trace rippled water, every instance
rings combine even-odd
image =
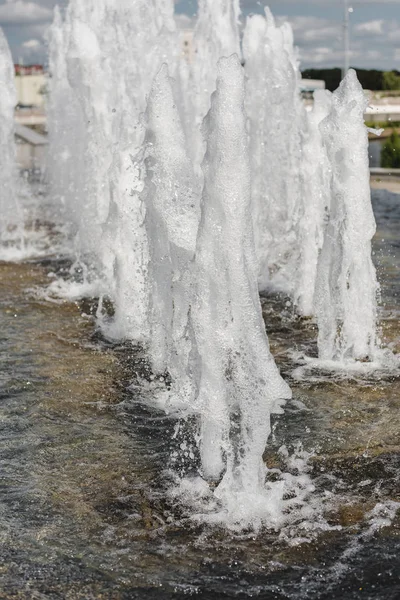
[[[285,298],[267,297],[262,300],[271,346],[294,391],[294,400],[274,422],[274,436],[264,458],[270,467],[280,467],[281,455],[277,450],[285,443],[291,453],[300,441],[303,450],[311,453],[310,468],[318,494],[331,500],[325,517],[332,530],[317,534],[312,542],[293,544],[302,535],[301,526],[289,542],[273,531],[235,535],[193,524],[183,509],[167,498],[165,471],[178,440],[173,437],[175,421],[151,405],[151,390],[138,383],[149,375],[139,348],[107,345],[94,331],[90,303],[58,303],[41,300],[36,291],[68,265],[52,257],[19,264],[1,263],[0,401],[0,598],[216,598],[354,598],[395,599],[400,597],[400,521],[393,517],[399,497],[400,380],[396,372],[346,377],[339,375],[300,379],[294,375],[293,350],[311,355],[316,352],[316,331],[313,322],[296,318]],[[400,230],[400,197],[381,190],[373,193],[378,230],[373,249],[382,287],[381,327],[386,343],[399,352]]]

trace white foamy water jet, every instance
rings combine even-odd
[[[188,157],[185,139],[166,64],[162,66],[153,83],[146,111],[146,158],[147,176],[145,193],[146,221],[149,243],[149,310],[150,336],[149,351],[154,372],[163,373],[168,371],[174,385],[173,392],[186,402],[190,402],[191,390],[189,367],[191,343],[188,331],[188,324],[191,295],[191,274],[190,263],[194,257],[199,220],[200,185],[194,175],[192,163]]]
[[[100,45],[101,23],[105,16],[105,2],[101,1],[97,3],[72,0],[69,5],[63,30],[60,36],[66,51],[66,73],[68,80],[70,95],[73,99],[74,115],[70,125],[76,131],[80,125],[82,130],[78,132],[78,145],[84,154],[75,154],[73,147],[72,169],[76,170],[77,179],[66,199],[69,205],[69,218],[78,224],[74,245],[78,271],[83,274],[83,289],[90,282],[104,278],[108,283],[112,279],[109,252],[102,246],[103,228],[108,216],[109,200],[108,172],[112,159],[113,119],[112,108],[108,102],[112,89],[111,70]],[[62,93],[64,82],[62,78],[54,82],[52,102],[57,105],[58,94]],[[62,52],[57,47],[58,38],[54,37],[55,47],[53,53]],[[68,128],[68,124],[62,119],[59,129]],[[52,121],[55,136],[57,133],[57,121]],[[61,107],[54,106],[55,115],[60,114]],[[50,128],[51,141],[54,133]],[[76,185],[77,195],[73,194]]]
[[[243,39],[243,51],[247,84],[246,109],[248,113],[250,126],[250,150],[252,170],[253,220],[258,265],[260,291],[272,287],[293,292],[299,256],[298,241],[298,223],[302,209],[300,169],[301,165],[301,140],[305,111],[299,95],[299,83],[300,73],[290,25],[286,22],[278,28],[270,11],[266,9],[266,18],[258,15],[248,18]]]
[[[299,260],[294,293],[294,302],[298,312],[304,316],[314,316],[314,299],[319,255],[322,249],[330,201],[330,187],[331,167],[330,163],[319,126],[322,120],[328,115],[331,104],[331,92],[323,90],[317,90],[314,94],[314,104],[312,110],[305,115],[306,119],[303,133],[302,146],[301,171],[302,213],[298,223]]]
[[[127,57],[127,77],[115,67],[124,88],[120,93],[127,103],[117,108],[119,115],[118,130],[113,162],[109,174],[111,185],[111,208],[107,226],[105,244],[113,248],[114,296],[115,315],[112,321],[102,328],[109,337],[145,342],[152,339],[150,328],[149,311],[152,283],[149,279],[150,242],[146,226],[146,190],[145,185],[147,174],[145,163],[145,128],[138,118],[146,106],[146,98],[150,90],[152,79],[164,60],[168,60],[172,70],[176,72],[179,47],[173,14],[174,8],[172,0],[155,0],[151,4],[142,2],[130,3],[124,2],[126,11],[124,20],[118,12],[116,20],[121,29],[119,39],[131,47],[132,55]],[[133,23],[138,33],[131,42]]]
[[[104,319],[99,311],[98,316],[101,327],[106,336],[112,339],[125,339],[143,343],[148,341],[149,335],[148,310],[149,292],[148,270],[149,256],[149,243],[145,225],[145,204],[142,195],[144,187],[145,169],[143,151],[139,149],[134,157],[131,153],[131,148],[127,143],[125,136],[121,134],[125,143],[114,156],[113,163],[109,173],[110,189],[110,209],[107,222],[104,228],[103,244],[110,249],[110,259],[112,266],[112,291],[108,290],[114,305],[114,315],[112,319]],[[137,126],[143,132],[144,128]]]
[[[47,37],[49,52],[49,68],[50,76],[48,80],[47,119],[49,143],[46,161],[47,179],[55,208],[60,212],[59,216],[69,227],[68,237],[73,238],[79,230],[86,206],[85,197],[85,162],[87,138],[85,134],[86,122],[77,96],[72,89],[67,77],[67,57],[69,41],[69,22],[64,24],[58,7],[55,7],[53,22],[48,32]]]
[[[377,350],[376,324],[378,283],[371,255],[371,241],[376,229],[372,208],[369,183],[368,136],[363,117],[367,100],[354,71],[350,70],[332,97],[332,106],[329,114],[319,126],[331,165],[330,196],[330,214],[318,267],[315,302],[318,325],[318,350],[320,359],[340,361],[351,360],[373,360]]]
[[[291,396],[290,389],[281,377],[271,354],[263,321],[257,286],[257,268],[251,217],[251,177],[244,105],[244,73],[237,55],[219,61],[219,73],[216,92],[212,96],[211,107],[203,126],[207,149],[202,166],[205,180],[202,203],[202,213],[194,262],[195,294],[191,311],[198,357],[196,410],[201,414],[200,446],[202,471],[204,478],[217,481],[223,476],[214,493],[233,519],[246,520],[246,510],[252,511],[251,504],[264,489],[266,469],[261,458],[270,432],[270,415],[279,408],[279,403]]]
[[[201,175],[200,165],[205,152],[203,137],[201,133],[201,124],[210,107],[210,97],[215,88],[215,83],[217,75],[217,62],[223,56],[228,56],[234,53],[241,54],[240,45],[239,20],[240,12],[239,0],[199,0],[198,5],[197,19],[193,39],[193,61],[190,67],[186,85],[184,102],[185,110],[185,128],[191,154],[197,172]]]
[[[24,230],[24,213],[21,201],[22,183],[19,179],[14,136],[15,132],[14,121],[14,111],[17,101],[14,79],[14,67],[10,50],[2,29],[0,27],[0,160],[1,164],[0,181],[0,210],[1,214],[0,227],[0,254],[3,258],[12,260],[21,258],[26,254]]]
[[[171,0],[144,1],[110,0],[93,1],[71,0],[64,23],[56,16],[51,39],[51,53],[55,67],[60,64],[61,68],[52,85],[51,111],[54,116],[50,121],[52,147],[69,146],[70,152],[62,149],[61,155],[76,175],[70,185],[61,185],[62,200],[66,207],[67,218],[77,225],[73,252],[77,258],[75,270],[82,279],[82,295],[89,290],[96,295],[107,293],[115,304],[115,315],[111,322],[99,315],[103,331],[111,337],[145,341],[148,337],[147,308],[147,286],[148,242],[144,224],[145,208],[140,196],[144,184],[145,170],[140,154],[145,132],[139,121],[145,106],[152,79],[165,59],[175,68],[179,50]],[[63,110],[63,95],[70,97],[74,115],[70,122]],[[83,141],[75,150],[70,138],[71,133]],[[71,284],[74,297],[77,289],[73,278]]]

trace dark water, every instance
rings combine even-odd
[[[315,351],[316,330],[313,322],[297,319],[283,298],[263,298],[263,307],[272,348],[294,391],[294,402],[288,405],[284,415],[274,419],[274,436],[264,458],[269,466],[279,463],[278,449],[283,442],[291,449],[300,441],[304,449],[315,454],[310,460],[310,469],[317,491],[333,498],[326,520],[329,525],[342,527],[317,534],[312,541],[292,546],[273,531],[237,535],[193,524],[181,508],[165,498],[165,472],[175,441],[171,441],[175,421],[149,405],[146,392],[139,387],[133,392],[125,389],[136,373],[146,376],[146,366],[138,348],[109,346],[96,335],[88,304],[53,303],[39,299],[34,288],[46,286],[51,271],[61,271],[64,263],[54,260],[18,264],[0,264],[0,598],[109,599],[186,598],[335,599],[400,599],[400,520],[393,517],[393,502],[399,501],[399,472],[400,382],[396,373],[344,380],[338,377],[316,382],[293,380],[289,349]],[[400,196],[377,190],[374,194],[374,209],[379,224],[373,253],[382,285],[381,327],[384,340],[399,352],[400,230]],[[375,520],[368,516],[375,509]]]

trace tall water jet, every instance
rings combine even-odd
[[[102,26],[105,16],[105,4],[103,0],[95,5],[91,1],[83,3],[79,0],[71,0],[67,13],[66,26],[68,34],[68,49],[67,58],[68,80],[80,105],[85,124],[86,150],[84,158],[85,178],[83,185],[85,200],[82,206],[80,225],[76,242],[78,252],[82,257],[82,262],[88,267],[90,275],[96,279],[104,278],[109,286],[112,279],[112,269],[110,252],[102,245],[103,229],[108,217],[110,198],[108,179],[108,172],[112,162],[113,116],[110,100],[114,91],[111,68],[104,49],[101,45]]]
[[[110,251],[113,279],[109,293],[113,301],[114,314],[111,320],[98,313],[100,326],[107,337],[114,339],[122,339],[145,343],[149,338],[148,310],[149,302],[149,284],[148,275],[149,253],[149,242],[145,225],[146,206],[142,195],[146,173],[143,150],[136,150],[136,154],[130,153],[133,149],[128,144],[123,134],[120,142],[126,141],[115,155],[109,172],[110,210],[104,229],[103,243]]]
[[[314,94],[314,102],[312,110],[307,113],[302,142],[301,171],[302,212],[298,224],[299,261],[294,292],[294,303],[299,314],[309,317],[314,315],[314,299],[319,255],[322,249],[330,201],[330,184],[331,168],[319,126],[322,121],[329,113],[331,102],[331,93],[324,90],[317,90]]]
[[[253,493],[264,485],[265,471],[262,456],[270,431],[270,415],[276,407],[277,400],[291,397],[290,389],[281,377],[271,354],[262,316],[257,286],[257,263],[254,248],[251,211],[251,176],[244,104],[245,93],[243,68],[237,55],[219,60],[218,68],[217,91],[212,95],[211,107],[203,126],[207,149],[202,166],[205,181],[201,208],[202,212],[194,262],[195,293],[191,312],[198,355],[197,394],[196,407],[201,416],[200,446],[202,471],[205,478],[218,481],[224,472],[223,478],[215,493],[228,496],[236,489]]]
[[[297,227],[302,208],[300,173],[301,157],[301,136],[305,115],[299,92],[300,73],[290,25],[286,22],[278,28],[270,11],[266,9],[266,18],[258,15],[248,18],[244,34],[243,45],[247,83],[246,109],[249,116],[250,130],[250,149],[253,177],[252,183],[254,231],[257,257],[259,265],[259,288],[264,290],[271,286],[292,292],[298,261]]]
[[[191,276],[190,263],[194,256],[199,220],[199,184],[193,173],[193,168],[187,152],[184,134],[174,97],[167,67],[165,63],[155,78],[148,101],[146,113],[146,157],[147,175],[145,195],[146,205],[146,222],[150,252],[149,272],[150,300],[150,355],[154,371],[160,373],[168,371],[179,395],[188,403],[189,385],[188,360],[191,347],[188,330]]]
[[[215,83],[217,75],[217,62],[223,56],[228,56],[234,53],[241,54],[240,45],[239,22],[240,11],[239,0],[199,0],[197,18],[193,41],[193,61],[190,71],[186,94],[186,131],[196,170],[200,172],[200,164],[204,155],[204,144],[200,129],[202,122],[210,107],[210,97],[215,88]]]
[[[11,256],[20,254],[24,247],[24,214],[18,198],[19,189],[18,172],[16,161],[14,133],[14,111],[17,101],[14,80],[14,67],[10,50],[2,29],[0,28],[0,150],[1,171],[0,176],[0,208],[1,212],[0,231],[0,242],[2,246],[2,251]]]
[[[69,29],[68,24],[63,22],[60,10],[57,5],[54,10],[54,17],[53,22],[47,34],[47,38],[49,53],[49,71],[47,108],[47,125],[49,134],[49,144],[46,159],[46,166],[47,178],[54,203],[60,213],[59,217],[69,226],[68,237],[74,238],[79,229],[86,210],[85,177],[85,161],[82,157],[86,157],[86,138],[85,131],[87,125],[78,99],[68,80],[67,69],[67,57],[69,41]]]
[[[371,257],[371,241],[376,229],[371,203],[369,181],[368,136],[363,117],[368,102],[354,70],[350,70],[332,97],[332,107],[329,114],[322,122],[320,127],[332,169],[330,185],[330,216],[319,261],[316,288],[316,314],[319,328],[318,341],[319,359],[342,361],[348,359],[373,359],[376,348],[376,321],[378,285],[374,266]]]
[[[114,280],[113,296],[115,312],[112,322],[102,329],[110,336],[148,343],[151,338],[149,316],[150,291],[152,284],[149,279],[150,243],[146,228],[146,183],[147,171],[145,163],[145,126],[139,119],[146,106],[146,97],[150,90],[152,79],[164,60],[168,61],[172,70],[176,72],[178,52],[177,34],[173,14],[173,0],[154,0],[150,3],[139,0],[131,4],[125,0],[114,0],[113,22],[118,33],[115,43],[120,51],[110,53],[115,61],[113,69],[122,102],[115,103],[117,113],[113,162],[109,174],[111,185],[111,209],[105,229],[105,243],[113,250]],[[124,48],[130,48],[130,53],[125,58],[122,67],[118,63],[120,54],[126,54]],[[132,26],[138,35],[132,36]]]
[[[54,25],[51,48],[55,63],[61,63],[65,55],[67,82],[62,74],[55,78],[52,88],[52,113],[59,115],[50,121],[52,149],[61,143],[57,134],[64,131],[67,124],[62,105],[62,95],[65,90],[72,97],[77,115],[81,114],[82,156],[75,153],[69,139],[75,178],[65,192],[67,219],[74,220],[75,213],[79,214],[75,249],[79,270],[84,269],[85,277],[93,282],[89,287],[83,284],[82,293],[108,294],[114,302],[115,314],[112,321],[103,319],[99,310],[100,322],[105,332],[112,337],[143,341],[148,338],[147,310],[147,280],[148,246],[144,222],[145,209],[140,194],[144,185],[145,172],[141,150],[144,138],[144,129],[139,122],[146,105],[146,97],[153,77],[165,59],[175,68],[178,52],[177,36],[173,16],[173,0],[153,0],[149,3],[142,0],[109,0],[93,1],[71,0],[64,25],[60,24],[58,14]]]

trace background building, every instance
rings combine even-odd
[[[45,104],[45,99],[47,84],[47,77],[42,65],[35,65],[25,66],[16,64],[15,67],[15,83],[17,95],[18,106],[22,108],[27,107],[43,108]]]

